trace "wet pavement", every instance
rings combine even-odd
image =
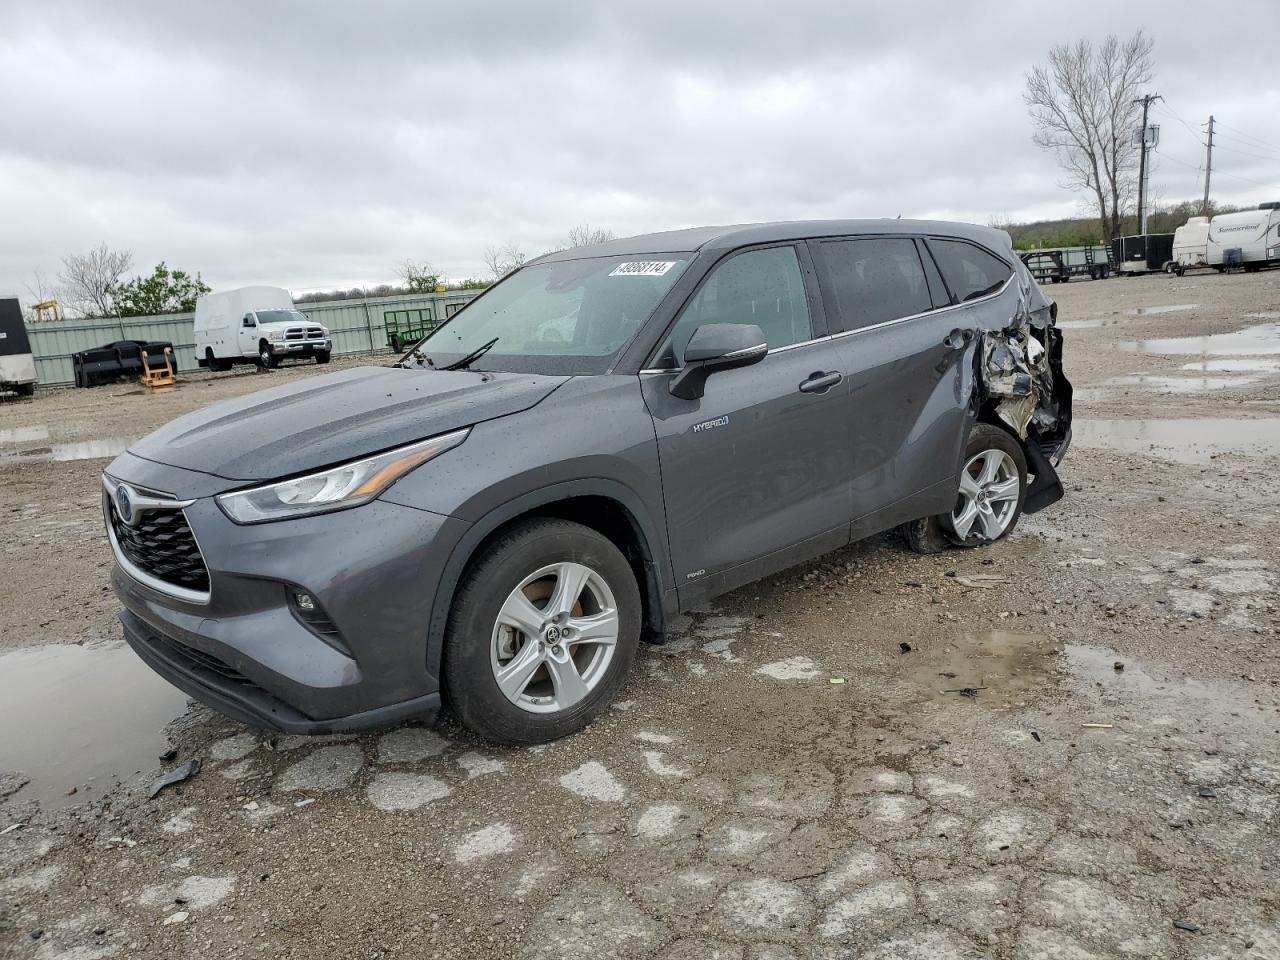
[[[169,749],[164,727],[187,711],[188,698],[156,675],[123,643],[82,645],[48,645],[0,654],[0,698],[7,721],[0,727],[0,753],[5,771],[19,771],[29,782],[13,794],[15,801],[37,800],[46,811],[76,802],[159,767],[159,755]]]
[[[1073,444],[1150,455],[1183,463],[1202,464],[1226,454],[1257,456],[1280,456],[1280,418],[1255,419],[1211,418],[1189,419],[1172,418],[1132,420],[1077,420],[1073,425]]]

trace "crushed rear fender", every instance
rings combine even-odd
[[[1057,307],[1044,294],[1021,263],[1015,268],[1019,291],[1018,308],[1010,324],[1002,330],[980,332],[978,347],[974,354],[976,389],[975,399],[980,414],[1004,424],[1021,440],[1032,476],[1022,511],[1031,514],[1061,499],[1064,492],[1056,470],[1070,443],[1072,388],[1062,369],[1063,337],[1056,324]]]

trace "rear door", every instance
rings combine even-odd
[[[956,307],[924,243],[910,236],[841,238],[811,242],[830,325],[849,384],[853,434],[851,471],[854,538],[923,516],[952,509],[955,499],[958,462],[969,423],[968,387],[971,380],[964,365],[975,337],[962,308]]]
[[[848,541],[850,448],[847,442],[847,387],[838,350],[824,337],[815,277],[803,248],[789,244],[734,253],[713,268],[679,316],[652,366],[641,375],[645,401],[653,417],[659,450],[671,554],[682,601],[686,604],[748,582],[799,560],[841,546]],[[699,325],[718,322],[754,323],[762,328],[771,351],[753,366],[712,373],[699,400],[684,400],[669,394],[670,371],[681,366],[685,346]]]

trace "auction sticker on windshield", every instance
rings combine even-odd
[[[676,265],[677,261],[638,261],[634,262],[625,262],[618,265],[610,272],[609,276],[662,276]]]

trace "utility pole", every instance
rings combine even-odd
[[[1204,195],[1202,207],[1202,215],[1208,216],[1209,210],[1210,182],[1215,118],[1211,114],[1207,125],[1208,129],[1206,163]]]
[[[1145,208],[1147,177],[1147,148],[1148,112],[1151,103],[1163,98],[1159,95],[1150,94],[1132,102],[1143,104],[1142,126],[1139,133],[1140,159],[1138,206],[1139,234],[1146,234],[1146,212]]]

